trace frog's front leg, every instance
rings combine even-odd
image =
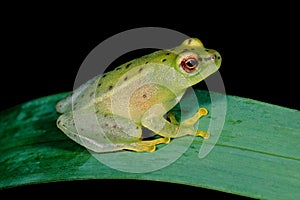
[[[177,124],[178,126],[180,125],[182,129],[181,128],[180,132],[185,131],[183,130],[190,131],[185,129],[188,128],[192,128],[195,123],[202,117],[208,114],[208,113],[207,109],[203,108],[199,108],[197,112],[191,117],[187,119],[180,123],[176,120],[174,113],[170,112],[168,113],[168,117],[170,120],[172,124]],[[189,135],[201,136],[205,139],[209,138],[210,134],[211,133],[201,130],[193,130],[193,133]],[[183,134],[185,133],[180,133]],[[179,136],[181,136],[180,134]],[[187,133],[188,135],[188,132]]]
[[[195,130],[193,126],[201,117],[207,115],[208,111],[204,108],[200,108],[192,117],[187,119],[180,123],[176,121],[174,114],[170,113],[169,118],[171,122],[167,121],[163,116],[166,112],[162,104],[158,104],[150,108],[147,112],[145,112],[142,118],[142,124],[145,128],[146,127],[154,132],[159,135],[169,138],[174,138],[183,136],[188,135],[200,136],[204,138],[208,138],[210,134],[207,132],[200,130]]]

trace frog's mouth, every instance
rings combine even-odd
[[[217,65],[213,63],[211,63],[201,70],[200,71],[199,76],[200,74],[201,80],[203,80],[207,78],[207,77],[211,75],[217,71],[218,71],[218,70],[220,66]]]

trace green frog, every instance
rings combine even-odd
[[[198,83],[218,70],[221,64],[221,56],[217,51],[205,48],[200,40],[196,38],[189,38],[183,41],[181,45],[171,49],[160,50],[133,60],[123,64],[111,71],[98,75],[80,86],[76,89],[68,96],[57,103],[56,110],[61,114],[57,120],[57,126],[70,138],[81,145],[94,152],[111,152],[123,150],[129,150],[137,152],[154,152],[157,144],[165,143],[169,143],[172,138],[180,137],[188,135],[199,136],[205,138],[209,138],[209,133],[201,130],[195,130],[194,125],[201,117],[206,115],[208,112],[205,108],[201,108],[191,117],[180,122],[177,121],[173,113],[169,112],[180,100],[188,88]],[[148,138],[143,138],[143,133],[146,129],[150,130],[156,137]]]

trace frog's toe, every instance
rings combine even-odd
[[[200,117],[204,116],[208,114],[208,110],[205,108],[199,108],[198,112],[196,112],[200,114],[199,115]]]
[[[161,143],[168,144],[169,144],[171,140],[171,138],[167,137],[161,139],[163,139],[163,142]]]
[[[198,129],[195,135],[195,136],[199,136],[205,139],[208,139],[210,137],[210,133],[205,131],[199,130]]]
[[[178,125],[179,123],[176,119],[174,113],[170,112],[168,114],[168,118],[169,118],[171,123],[175,125]]]

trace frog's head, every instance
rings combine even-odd
[[[184,75],[185,79],[187,79],[191,86],[203,80],[218,70],[221,64],[221,58],[220,54],[216,51],[211,49],[206,49],[200,40],[195,38],[191,38],[185,40],[182,44],[172,51],[177,55],[176,60],[174,64],[175,69]]]

